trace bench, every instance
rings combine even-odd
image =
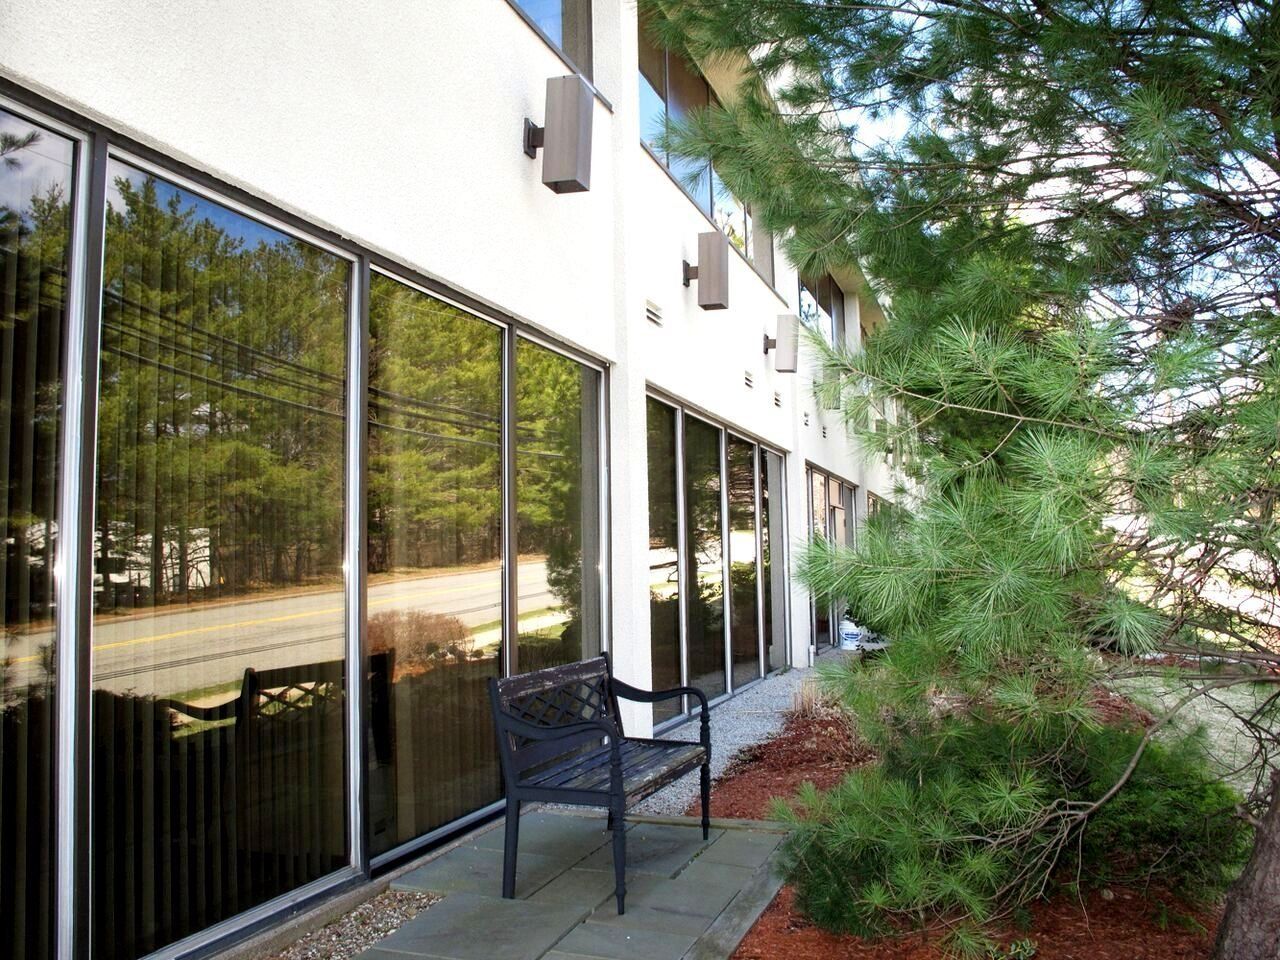
[[[704,841],[709,831],[710,733],[708,701],[704,693],[693,686],[646,692],[613,677],[608,655],[503,679],[490,679],[489,687],[506,795],[506,827],[504,849],[503,898],[514,898],[520,803],[536,801],[608,807],[618,915],[625,914],[625,810],[691,771],[701,766],[701,822]],[[649,704],[680,696],[694,697],[701,707],[700,742],[625,737],[618,709],[618,699]]]

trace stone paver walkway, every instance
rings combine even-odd
[[[716,821],[705,843],[696,820],[685,818],[639,818],[628,827],[626,914],[618,916],[614,899],[610,836],[602,815],[541,808],[521,819],[516,900],[501,899],[503,821],[397,878],[392,887],[443,893],[444,898],[361,956],[364,960],[621,960],[721,960],[727,958],[781,885],[771,866],[783,834],[778,825],[748,821]]]

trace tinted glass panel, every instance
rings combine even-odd
[[[811,537],[827,537],[828,523],[827,478],[822,474],[810,469]],[[830,619],[830,610],[824,603],[812,603],[814,623],[814,641],[819,651],[833,642]]]
[[[51,956],[54,827],[53,810],[54,571],[58,529],[56,507],[60,469],[59,444],[63,394],[62,379],[72,207],[74,144],[68,139],[0,110],[0,351],[0,512],[4,549],[0,556],[0,600],[3,604],[5,640],[0,667],[0,905],[0,958],[45,958]]]
[[[599,437],[600,373],[537,344],[521,339],[516,348],[516,482],[518,555],[518,637],[514,670],[518,673],[592,657],[601,651]]]
[[[340,868],[348,862],[345,800],[343,527],[345,354],[348,262],[113,159],[108,174],[94,577],[92,814],[94,957],[134,958]]]
[[[690,580],[688,603],[688,678],[691,685],[700,687],[710,698],[725,693],[724,580],[720,456],[720,430],[696,418],[685,416],[685,458],[686,566]]]
[[[649,33],[648,18],[642,11],[638,25],[639,111],[641,137],[665,163],[668,156],[657,140],[665,131],[666,121],[667,79],[667,53],[655,45]]]
[[[591,72],[591,0],[514,0],[517,4],[558,47],[590,78]]]
[[[752,260],[758,270],[770,284],[774,283],[774,268],[772,235],[757,221],[751,220],[748,225]]]
[[[368,647],[373,658],[368,731],[370,815],[373,853],[381,853],[498,799],[501,793],[486,686],[487,678],[499,675],[502,631],[501,363],[502,335],[498,328],[394,280],[373,274],[370,291],[368,486]]]
[[[668,109],[671,120],[682,120],[695,111],[703,109],[709,104],[709,91],[705,80],[690,68],[680,56],[672,53],[668,58]],[[712,212],[712,190],[710,165],[704,161],[673,157],[669,159],[671,171],[689,192],[696,203],[709,216]]]
[[[802,322],[821,334],[830,342],[833,336],[831,293],[832,284],[827,275],[817,278],[802,278],[800,284],[799,316]]]
[[[727,449],[730,571],[731,651],[734,687],[740,686],[760,676],[758,581],[758,562],[756,534],[755,473],[755,444],[730,436]]]
[[[638,25],[638,64],[641,77],[647,81],[655,93],[665,102],[667,89],[666,82],[666,67],[667,53],[655,44],[649,32],[648,17],[642,13]]]
[[[762,450],[761,493],[762,551],[761,570],[764,583],[763,590],[766,670],[771,671],[786,665],[786,596],[787,584],[784,558],[785,536],[783,521],[783,461],[781,456],[771,451]]]
[[[845,527],[842,533],[844,545],[852,549],[856,543],[856,530],[857,522],[855,500],[855,488],[848,485],[842,485],[842,498]]]
[[[748,231],[748,216],[745,208],[728,189],[713,170],[711,174],[713,198],[713,207],[712,216],[716,225],[739,251],[746,255],[750,254]]]
[[[642,73],[640,77],[639,91],[640,127],[642,140],[666,163],[667,155],[660,139],[666,131],[666,106],[661,96]]]
[[[649,506],[648,581],[651,623],[652,688],[658,690],[679,686],[681,682],[680,616],[679,601],[677,476],[676,471],[676,414],[674,409],[650,397],[647,401],[647,443]],[[674,716],[681,709],[679,698],[653,705],[655,722]]]

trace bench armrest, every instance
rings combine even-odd
[[[683,695],[693,696],[698,700],[703,711],[709,710],[707,697],[700,689],[690,686],[679,687],[658,691],[649,691],[638,688],[613,677],[612,682],[614,693],[618,696],[634,702],[653,703]]]
[[[647,691],[633,686],[615,678],[611,678],[612,690],[615,695],[631,701],[652,703],[682,695],[693,696],[698,700],[700,707],[700,743],[707,750],[708,762],[710,755],[710,739],[709,706],[707,697],[699,688],[687,686],[658,691]]]

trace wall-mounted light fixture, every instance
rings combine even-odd
[[[536,158],[539,149],[543,150],[542,182],[557,194],[589,191],[592,138],[593,95],[585,81],[577,74],[547,79],[545,105],[545,126],[538,126],[529,118],[524,119],[523,136],[523,151],[531,158]]]
[[[765,332],[763,343],[764,353],[766,357],[771,349],[776,351],[774,360],[775,368],[778,372],[793,373],[797,371],[799,328],[799,317],[791,314],[777,316],[777,338],[771,338]]]
[[[698,305],[706,310],[728,308],[728,281],[729,243],[727,237],[718,230],[698,234],[698,263],[692,266],[687,260],[683,261],[682,276],[683,285],[688,287],[693,279],[698,279]]]

